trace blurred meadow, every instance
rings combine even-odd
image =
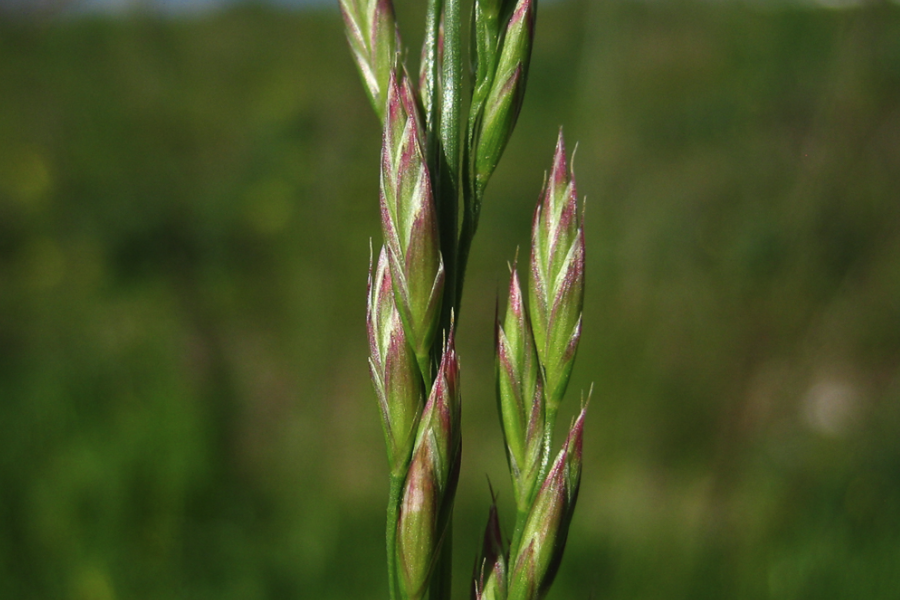
[[[292,11],[259,4],[174,18],[151,14],[0,14],[0,599],[385,599],[383,533],[387,475],[379,417],[367,373],[364,312],[369,240],[380,235],[377,207],[379,127],[367,104],[334,7]],[[769,2],[570,0],[542,4],[527,97],[516,133],[490,185],[470,269],[458,336],[463,371],[463,460],[455,523],[455,597],[464,598],[493,483],[508,518],[511,496],[494,399],[492,333],[496,296],[506,286],[507,261],[527,252],[531,216],[560,124],[573,145],[579,192],[586,197],[587,282],[584,334],[561,424],[577,409],[579,391],[594,387],[586,428],[582,490],[563,566],[550,599],[894,599],[900,592],[900,4],[871,1],[839,10]],[[417,49],[424,14],[419,2],[396,1],[405,40]]]

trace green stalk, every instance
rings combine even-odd
[[[422,59],[424,65],[422,69],[424,76],[420,93],[424,111],[427,145],[427,159],[429,166],[433,165],[433,159],[436,140],[436,120],[439,115],[439,91],[438,80],[440,69],[438,57],[441,15],[443,8],[443,0],[429,0],[426,15],[426,28]]]
[[[423,104],[426,139],[426,162],[431,175],[432,189],[437,209],[440,244],[445,276],[445,288],[447,279],[454,280],[454,258],[446,251],[452,237],[447,234],[445,207],[445,187],[442,176],[443,154],[438,126],[441,115],[441,88],[439,84],[441,69],[440,51],[442,14],[444,9],[442,0],[429,0],[426,13],[425,36],[420,68],[422,75],[421,82],[420,97]],[[445,289],[442,304],[438,332],[431,349],[431,363],[435,371],[441,359],[442,349],[442,331],[448,330],[450,312],[453,306],[447,306],[447,293]],[[426,388],[430,389],[430,382],[426,381]],[[422,374],[429,379],[424,369]]]
[[[470,163],[470,151],[467,147],[463,164],[464,174],[463,197],[464,201],[463,216],[463,221],[460,234],[455,276],[455,305],[461,306],[464,282],[468,259],[472,242],[476,232],[481,201],[472,177],[472,171]]]
[[[450,331],[453,319],[460,312],[456,298],[456,260],[457,223],[460,151],[460,131],[459,127],[462,80],[461,36],[459,0],[446,0],[441,7],[441,0],[432,0],[429,4],[429,36],[433,32],[439,35],[441,30],[434,31],[435,22],[443,21],[443,51],[435,54],[441,58],[440,64],[428,64],[429,73],[440,72],[441,91],[437,99],[440,104],[435,163],[432,171],[435,175],[435,198],[438,204],[439,226],[445,277],[444,297],[441,314],[440,331]],[[451,596],[452,572],[452,515],[448,522],[429,588],[429,600],[449,600]],[[441,356],[441,340],[435,339],[433,356]],[[429,136],[434,131],[429,128]],[[437,16],[443,12],[442,18]]]
[[[387,512],[386,537],[389,592],[389,600],[398,600],[397,589],[397,551],[396,547],[397,531],[397,523],[405,478],[405,474],[398,476],[391,474]]]
[[[444,26],[440,107],[439,139],[438,190],[437,194],[441,247],[445,270],[445,290],[442,314],[442,328],[449,331],[452,312],[458,316],[460,307],[456,300],[456,264],[458,227],[457,222],[460,167],[460,124],[462,75],[460,0],[445,0],[443,21]]]
[[[456,193],[459,171],[460,153],[459,149],[460,137],[460,123],[462,74],[460,0],[447,0],[445,5],[444,26],[444,46],[442,72],[442,84],[440,137],[453,189]],[[456,194],[453,195],[455,205]]]

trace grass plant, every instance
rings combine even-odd
[[[368,319],[371,374],[380,408],[388,456],[390,480],[386,532],[389,591],[392,600],[444,599],[450,597],[453,504],[461,460],[459,363],[454,342],[468,259],[488,183],[512,134],[523,101],[535,28],[537,0],[475,0],[472,10],[469,114],[462,130],[462,51],[459,0],[429,1],[418,79],[415,86],[404,63],[405,55],[391,0],[340,0],[347,36],[372,108],[383,124],[380,197],[383,244],[374,263],[370,260]],[[517,510],[512,538],[507,542],[500,532],[496,502],[491,506],[484,544],[472,578],[471,598],[481,600],[536,600],[545,597],[559,567],[579,490],[584,407],[574,423],[560,452],[551,463],[552,431],[580,340],[584,282],[584,237],[573,174],[568,170],[565,144],[561,130],[549,176],[534,215],[527,307],[513,266],[504,325],[496,324],[497,398]]]

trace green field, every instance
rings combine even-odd
[[[345,44],[338,11],[292,12],[248,7],[180,20],[88,17],[45,21],[0,19],[0,599],[386,599],[383,533],[387,479],[381,427],[366,368],[365,295],[370,239],[380,235],[377,205],[379,133]],[[895,599],[900,589],[900,4],[879,2],[843,11],[723,2],[575,0],[541,7],[526,105],[488,193],[470,269],[458,336],[463,390],[463,463],[455,516],[455,597],[463,598],[489,502],[488,475],[509,518],[511,495],[494,400],[492,331],[496,298],[517,248],[527,249],[531,216],[560,124],[578,148],[574,165],[586,206],[587,284],[583,337],[561,425],[576,411],[578,390],[595,385],[586,427],[582,492],[553,599]],[[420,3],[396,0],[405,32],[421,30]]]

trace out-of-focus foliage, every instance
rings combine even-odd
[[[387,474],[377,410],[366,369],[364,316],[368,237],[376,236],[379,130],[359,86],[336,11],[301,13],[247,8],[182,20],[82,18],[47,22],[0,22],[0,597],[17,599],[212,598],[384,598],[383,517]],[[494,303],[517,245],[527,246],[531,214],[560,123],[580,146],[574,159],[581,193],[587,194],[588,276],[583,340],[569,390],[596,386],[586,425],[581,497],[554,598],[893,598],[900,580],[900,7],[884,3],[851,10],[759,9],[724,3],[623,3],[584,0],[541,6],[526,105],[489,191],[473,251],[458,339],[462,367],[463,457],[454,546],[461,596],[489,503],[485,473],[500,491],[501,514],[513,512],[494,400],[492,342]],[[402,28],[421,22],[397,3]]]

